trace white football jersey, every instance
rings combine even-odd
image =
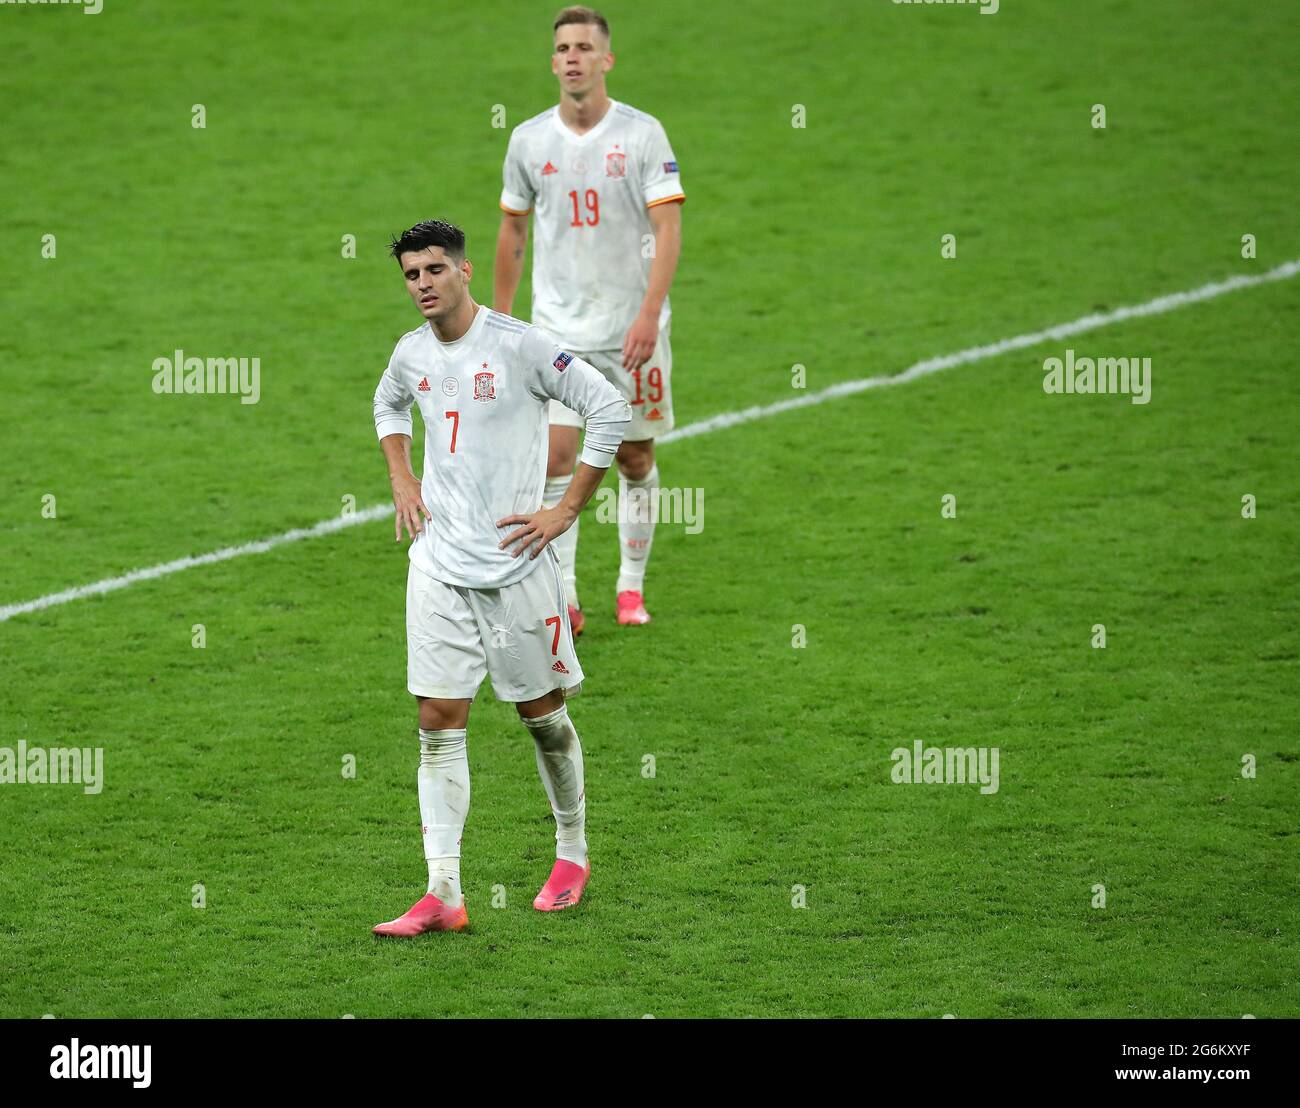
[[[653,238],[648,207],[684,200],[677,162],[662,125],[654,117],[613,100],[603,119],[584,135],[577,135],[562,122],[557,105],[514,128],[504,163],[501,208],[513,214],[533,213],[534,243],[532,320],[583,352],[621,348],[627,331],[638,314],[648,286]],[[662,330],[670,317],[670,304],[666,297],[659,317]]]
[[[631,417],[628,403],[596,369],[561,346],[542,329],[479,305],[469,331],[453,343],[440,342],[427,322],[400,339],[373,396],[377,437],[412,433],[411,405],[418,405],[425,430],[422,498],[432,517],[408,550],[411,563],[431,577],[454,585],[496,589],[520,580],[540,563],[525,552],[516,559],[497,545],[519,525],[497,528],[496,521],[511,515],[535,513],[542,505],[548,446],[547,402],[553,397],[586,417],[587,431],[581,458],[591,466],[609,467]]]

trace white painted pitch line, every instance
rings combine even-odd
[[[287,543],[331,533],[353,525],[371,521],[393,513],[393,505],[377,505],[346,516],[333,517],[308,528],[297,528],[266,539],[220,549],[202,555],[177,559],[166,563],[132,571],[124,575],[51,594],[29,601],[0,608],[0,621],[6,621],[16,615],[45,608],[90,596],[102,594],[121,589],[140,581],[149,580],[198,566],[229,560],[244,555],[265,552]]]
[[[916,363],[897,375],[865,378],[839,383],[819,391],[771,404],[718,415],[672,431],[657,441],[666,442],[693,437],[788,411],[820,404],[829,400],[877,388],[901,384],[944,370],[990,358],[1012,351],[1098,329],[1126,320],[1161,314],[1192,304],[1215,298],[1229,292],[1288,279],[1300,274],[1300,260],[1292,260],[1256,276],[1237,276],[1187,291],[1168,294],[1141,304],[1090,315],[1040,331],[1025,334]]]
[[[1289,279],[1300,274],[1300,260],[1292,260],[1256,276],[1236,276],[1181,292],[1164,295],[1141,304],[1089,315],[1063,324],[916,363],[897,375],[865,378],[839,383],[819,391],[775,403],[724,413],[674,430],[656,440],[661,444],[689,438],[872,389],[902,384],[937,372],[1101,328],[1127,320],[1161,314],[1243,289]],[[0,607],[0,623],[25,613],[116,590],[198,566],[229,560],[240,556],[265,552],[291,542],[321,536],[393,514],[393,505],[379,504],[346,516],[331,517],[311,527],[295,529],[261,540],[224,548],[198,556],[182,558],[27,601]]]

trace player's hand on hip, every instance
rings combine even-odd
[[[642,367],[653,355],[658,336],[658,324],[657,317],[643,314],[638,316],[626,334],[623,346],[623,367],[631,372]]]
[[[431,514],[422,501],[421,482],[414,474],[397,475],[392,478],[392,491],[396,511],[395,528],[395,541],[401,541],[403,524],[407,527],[410,539],[414,541],[417,536],[423,529],[423,522],[420,517],[421,511],[427,519],[431,519]]]
[[[549,542],[570,528],[576,517],[575,513],[560,504],[550,508],[544,508],[530,515],[511,515],[496,522],[498,527],[520,524],[518,528],[499,543],[499,549],[505,549],[519,543],[518,547],[510,552],[515,559],[531,547],[530,560],[536,558]]]

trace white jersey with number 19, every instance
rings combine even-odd
[[[582,352],[621,349],[626,332],[635,319],[647,292],[654,236],[647,209],[660,204],[684,200],[676,158],[658,119],[614,100],[595,127],[580,136],[568,128],[555,106],[514,128],[503,168],[502,210],[519,216],[534,211],[533,320]],[[661,331],[667,329],[671,305],[666,297],[658,320]]]

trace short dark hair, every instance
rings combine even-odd
[[[390,244],[391,256],[400,262],[402,254],[409,252],[418,252],[432,246],[441,247],[447,255],[463,261],[465,254],[465,234],[459,227],[442,220],[427,220],[418,223],[398,236],[393,237]]]
[[[608,40],[610,36],[610,29],[607,21],[601,13],[589,7],[578,5],[565,7],[557,16],[553,28],[553,32],[558,30],[562,25],[581,24],[589,24],[598,26]]]

